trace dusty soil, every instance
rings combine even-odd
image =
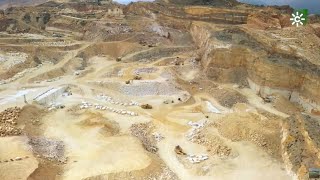
[[[17,121],[18,125],[24,128],[22,128],[24,133],[25,133],[29,136],[38,136],[42,134],[43,130],[41,127],[42,119],[43,118],[44,118],[47,112],[46,113],[46,109],[43,108],[38,106],[32,105],[25,105],[21,110],[21,112]]]

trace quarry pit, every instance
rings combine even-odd
[[[265,180],[308,179],[308,168],[320,168],[320,18],[311,17],[308,25],[297,28],[292,26],[288,18],[292,10],[288,7],[260,7],[229,1],[217,1],[213,5],[194,4],[175,0],[154,2],[140,2],[123,5],[109,1],[98,4],[94,2],[49,1],[30,6],[17,6],[0,11],[0,180],[24,180],[110,180],[130,179],[143,180],[198,180],[258,179]]]

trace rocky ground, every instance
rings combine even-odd
[[[320,168],[319,153],[320,77],[319,70],[320,26],[317,16],[310,17],[309,25],[299,27],[291,26],[289,19],[292,9],[288,7],[257,7],[230,1],[187,1],[172,0],[166,1],[132,3],[126,6],[113,3],[74,3],[67,1],[51,1],[35,6],[23,7],[29,2],[24,2],[18,6],[0,12],[0,180],[24,179],[31,180],[54,179],[78,180],[123,179],[191,179],[280,179],[308,179],[308,168]]]

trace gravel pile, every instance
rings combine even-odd
[[[179,88],[178,90],[173,84],[165,82],[153,81],[138,81],[140,82],[135,82],[132,84],[128,85],[124,85],[120,87],[120,91],[124,94],[133,96],[137,96],[156,95],[173,95],[179,92]]]
[[[21,112],[21,108],[15,107],[13,108],[9,108],[0,113],[0,137],[11,136],[21,135],[22,131],[20,128],[16,127],[17,123],[17,120]]]
[[[131,134],[141,140],[142,143],[145,149],[150,152],[155,153],[159,150],[158,149],[156,146],[156,142],[154,138],[152,133],[153,127],[151,123],[147,123],[133,124],[130,128]]]
[[[192,127],[187,133],[186,136],[189,141],[193,141],[193,139],[200,131],[205,125],[206,121],[202,121],[196,122],[189,121],[188,124],[188,125]]]
[[[210,136],[206,131],[206,121],[192,122],[191,121],[187,124],[192,127],[188,132],[186,135],[187,139],[192,142],[205,146],[212,155],[217,155],[221,157],[230,156],[232,152],[231,148],[230,148],[224,144],[222,140],[218,137],[214,136]],[[188,160],[192,163],[198,163],[209,158],[206,156],[193,156],[188,158]]]
[[[163,137],[160,133],[156,132],[152,134],[154,138],[157,142],[159,142],[165,138],[166,137]]]
[[[53,160],[61,161],[65,161],[64,154],[64,146],[63,141],[60,141],[49,139],[42,137],[32,137],[31,139],[30,137],[29,143],[32,147],[34,153],[46,158]]]
[[[217,99],[220,104],[226,107],[231,108],[236,104],[239,103],[248,103],[248,102],[245,96],[236,91],[229,89],[225,89],[215,88],[217,89],[212,89],[208,92],[214,95],[213,96]]]
[[[197,134],[192,141],[193,142],[204,146],[207,147],[208,150],[211,155],[216,155],[220,157],[227,157],[233,155],[232,153],[232,149],[226,145],[225,144],[219,137],[213,136],[209,136],[205,133],[199,133],[201,134]]]
[[[153,73],[157,71],[158,71],[158,69],[153,67],[148,67],[146,68],[140,68],[135,70],[134,73],[134,74],[138,75],[136,74],[148,74]]]

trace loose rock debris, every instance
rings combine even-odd
[[[156,132],[152,134],[157,142],[159,142],[165,138],[160,134],[161,133]]]
[[[75,95],[69,98],[62,98],[60,103],[67,104],[70,108],[46,114],[45,119],[37,107],[32,111],[23,109],[17,121],[10,122],[5,119],[0,126],[21,127],[27,135],[48,136],[58,138],[52,139],[31,140],[32,148],[37,159],[31,158],[38,167],[31,175],[26,173],[25,177],[9,179],[135,179],[143,180],[186,179],[227,179],[236,172],[240,179],[247,177],[247,173],[238,173],[250,171],[251,179],[269,178],[258,175],[261,169],[271,177],[287,180],[287,171],[299,178],[305,175],[300,171],[320,162],[316,154],[319,136],[310,119],[278,120],[260,111],[266,111],[282,117],[277,106],[285,104],[277,99],[268,98],[268,93],[272,93],[274,88],[292,90],[299,89],[301,79],[307,82],[316,82],[319,74],[315,73],[318,67],[314,67],[320,57],[316,50],[320,47],[313,31],[320,31],[311,23],[306,34],[304,28],[283,28],[276,31],[258,31],[247,25],[260,22],[268,28],[268,22],[261,22],[266,18],[251,15],[264,10],[258,7],[242,7],[221,1],[221,9],[210,6],[193,7],[190,2],[177,0],[170,0],[170,3],[132,3],[127,6],[114,6],[106,1],[98,6],[93,3],[49,3],[38,6],[19,8],[12,7],[8,13],[0,11],[0,18],[2,22],[0,62],[2,66],[0,85],[18,80],[15,84],[1,85],[1,97],[5,97],[18,89],[32,88],[36,91],[45,86],[68,84],[72,85]],[[316,95],[317,83],[309,83],[304,94],[304,99],[318,102]],[[24,161],[23,155],[15,152],[1,160],[17,165],[16,161]],[[209,121],[189,122],[189,131],[181,136],[181,132],[186,132],[186,127],[180,122],[181,118],[203,118]],[[269,8],[265,14],[281,21],[279,11],[284,12],[290,9]],[[251,112],[263,116],[252,117],[245,115],[248,111],[244,108],[233,109],[240,103],[254,105]],[[0,171],[0,179],[7,179],[5,173],[15,174],[15,171],[28,171],[27,166]],[[221,106],[222,115],[217,115],[220,109],[203,103],[207,99],[215,99]],[[65,162],[59,140],[63,141],[72,160]],[[104,11],[115,13],[125,9],[127,16],[107,17]],[[133,136],[125,134],[129,125],[148,120],[152,122],[134,125],[130,129]],[[111,94],[114,98],[104,95],[92,98],[98,92],[109,92],[109,90],[117,93]],[[264,101],[271,104],[263,104],[256,94],[257,89],[266,97]],[[284,106],[280,112],[285,113],[289,110],[300,115],[300,111]],[[141,104],[150,103],[155,110],[142,110]],[[104,117],[105,113],[119,118],[116,123]],[[219,14],[226,17],[216,25],[214,16]],[[13,104],[25,103],[20,95],[16,102],[6,101]],[[288,154],[288,162],[283,162],[283,156],[278,159],[284,152]],[[176,142],[176,144],[157,147],[159,143]],[[65,35],[54,33],[53,37],[45,31],[60,31]],[[306,41],[300,42],[295,39],[301,33]],[[42,17],[42,11],[51,16],[50,21]],[[81,103],[77,97],[83,97],[91,103]],[[281,142],[282,129],[287,130],[287,135]],[[288,75],[291,83],[286,82],[286,77],[278,79],[279,75]],[[59,166],[55,160],[68,163],[65,167]],[[59,104],[51,104],[52,110],[59,109]],[[280,40],[277,46],[273,46],[275,37]],[[318,109],[312,105],[314,114],[319,114]],[[133,103],[130,99],[136,99],[144,103]],[[25,17],[30,15],[31,22],[26,22]],[[19,34],[15,32],[29,32],[34,34]],[[240,89],[249,85],[252,90]],[[139,112],[140,117],[130,117],[138,114],[130,111]],[[180,1],[181,6],[174,5],[176,1]],[[280,22],[282,27],[286,27],[286,22]],[[152,31],[147,28],[154,23]],[[281,167],[290,167],[286,172]],[[8,54],[19,50],[19,54]],[[44,65],[45,60],[53,63]],[[186,98],[181,94],[185,93],[189,94]],[[133,139],[132,143],[122,143]],[[258,148],[247,149],[252,145]],[[138,161],[131,160],[138,156]],[[282,125],[284,121],[291,124]],[[7,144],[2,148],[5,152]],[[33,22],[39,17],[39,22]],[[243,166],[246,160],[250,162]],[[232,22],[228,17],[232,15]],[[251,62],[258,57],[258,61]],[[65,93],[61,96],[70,96]],[[158,147],[161,153],[157,154]],[[205,114],[199,114],[205,110]]]
[[[112,104],[118,105],[121,106],[139,106],[139,103],[137,102],[132,101],[130,102],[122,102],[115,100],[111,97],[103,94],[101,94],[96,97],[100,100],[103,100]]]
[[[155,153],[159,150],[158,149],[156,145],[156,143],[154,139],[152,134],[153,126],[151,123],[141,123],[139,124],[133,124],[130,128],[131,134],[139,139],[142,143],[145,149],[150,152]]]
[[[62,109],[65,108],[65,105],[58,103],[53,103],[49,105],[48,110],[50,111],[58,109]]]
[[[208,159],[209,159],[209,156],[205,154],[201,155],[188,155],[186,159],[190,161],[191,163],[196,164],[194,163],[199,163]]]
[[[189,125],[192,127],[191,130],[189,130],[187,134],[186,135],[186,136],[189,141],[193,141],[193,137],[194,138],[196,134],[200,132],[201,128],[203,128],[206,122],[206,121],[195,122],[189,121],[188,124]]]
[[[4,160],[0,160],[0,163],[5,163],[15,161],[20,161],[26,159],[30,158],[28,157],[30,156],[26,156],[22,157],[17,157]]]
[[[13,107],[15,108],[9,108],[0,113],[0,137],[9,136],[14,136],[19,135],[23,132],[22,131],[20,128],[16,127],[17,123],[17,120],[21,112],[21,108],[17,107]]]
[[[53,140],[54,139],[49,139],[42,137],[32,137],[31,139],[30,137],[29,143],[32,147],[33,152],[45,158],[47,158],[51,160],[55,160],[58,161],[63,162],[66,160],[64,156],[64,145],[63,141]]]
[[[94,104],[94,105],[90,103],[84,102],[82,102],[82,104],[80,106],[81,109],[88,109],[93,107],[97,110],[101,110],[113,112],[118,114],[123,115],[138,116],[138,114],[134,112],[121,109],[117,109],[110,107],[97,104]]]

